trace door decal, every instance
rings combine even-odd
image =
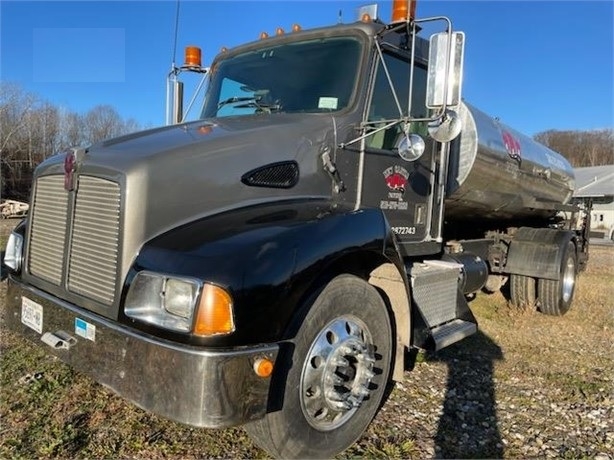
[[[408,204],[404,199],[404,194],[408,187],[409,183],[409,173],[404,167],[397,165],[386,168],[383,172],[383,174],[388,190],[387,200],[380,200],[380,208],[386,210],[408,210]]]

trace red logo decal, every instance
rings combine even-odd
[[[383,171],[383,173],[387,187],[392,191],[398,191],[402,193],[407,189],[408,181],[409,174],[406,169],[401,166],[392,166]]]
[[[502,131],[502,138],[504,146],[510,157],[517,160],[521,159],[521,146],[519,141],[513,135],[506,131]]]

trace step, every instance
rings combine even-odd
[[[428,327],[432,328],[457,318],[458,282],[461,264],[433,260],[420,263],[414,263],[409,270],[411,280],[413,301],[420,311]]]
[[[459,319],[454,320],[432,329],[431,332],[432,337],[435,343],[435,351],[439,350],[459,341],[477,332],[477,324]]]

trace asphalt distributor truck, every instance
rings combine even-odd
[[[375,7],[361,9],[359,21],[311,30],[296,27],[220,53],[208,69],[201,68],[190,48],[185,66],[207,73],[208,83],[200,119],[123,136],[51,157],[36,169],[28,217],[10,235],[4,261],[9,270],[6,325],[141,408],[192,426],[217,428],[243,424],[256,443],[277,458],[331,457],[356,442],[374,417],[393,382],[401,380],[412,349],[438,350],[476,333],[476,322],[466,300],[479,289],[498,290],[505,282],[513,304],[534,306],[547,315],[563,315],[571,306],[577,274],[588,259],[587,222],[570,204],[575,180],[568,161],[461,100],[464,34],[454,31],[448,17],[415,19],[415,2],[394,1],[392,22],[379,20]],[[417,32],[437,22],[443,30],[424,40]]]

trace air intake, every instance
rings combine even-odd
[[[266,165],[255,169],[244,174],[241,179],[242,183],[249,186],[277,188],[292,188],[298,183],[299,177],[299,169],[298,164],[294,161],[283,161]]]

